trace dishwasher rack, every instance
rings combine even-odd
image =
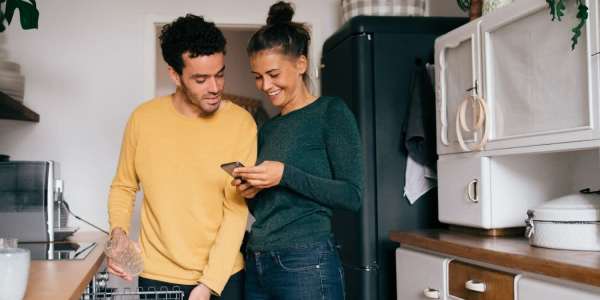
[[[106,285],[108,278],[108,272],[101,272],[93,276],[92,280],[80,298],[80,300],[159,300],[184,300],[184,293],[180,288],[176,286],[172,288],[165,287],[161,287],[157,289],[153,288],[149,288],[145,289],[141,288],[120,288],[120,289],[108,287]]]

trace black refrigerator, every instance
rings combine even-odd
[[[340,210],[334,211],[332,223],[334,233],[344,266],[347,299],[396,299],[395,268],[395,250],[398,245],[389,239],[390,230],[406,230],[438,227],[437,214],[437,192],[434,188],[411,206],[404,196],[406,155],[402,148],[402,127],[408,113],[410,81],[418,61],[433,61],[435,38],[467,22],[465,18],[413,17],[392,17],[358,16],[348,21],[324,43],[322,58],[321,85],[323,95],[333,95],[342,97],[356,117],[362,139],[365,158],[365,186],[362,209],[357,213]]]

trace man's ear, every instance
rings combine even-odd
[[[181,85],[181,76],[170,66],[169,65],[168,70],[169,76],[173,83],[178,87],[182,86]]]
[[[306,73],[308,69],[308,60],[306,56],[302,55],[296,60],[296,67],[300,74],[302,74],[302,75]]]

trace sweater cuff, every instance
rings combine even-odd
[[[199,280],[199,284],[203,284],[204,285],[209,289],[211,294],[217,296],[219,298],[224,287],[224,285],[220,284],[218,284],[209,280],[203,278]]]
[[[288,164],[284,164],[284,168],[283,172],[282,177],[279,184],[280,186],[289,188],[293,186],[295,184],[293,184],[296,179],[298,171],[297,168],[294,167]]]

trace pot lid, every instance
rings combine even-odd
[[[570,222],[574,221],[593,222],[600,221],[600,194],[589,194],[577,193],[563,196],[546,202],[533,210],[533,220],[542,221],[566,221]]]

